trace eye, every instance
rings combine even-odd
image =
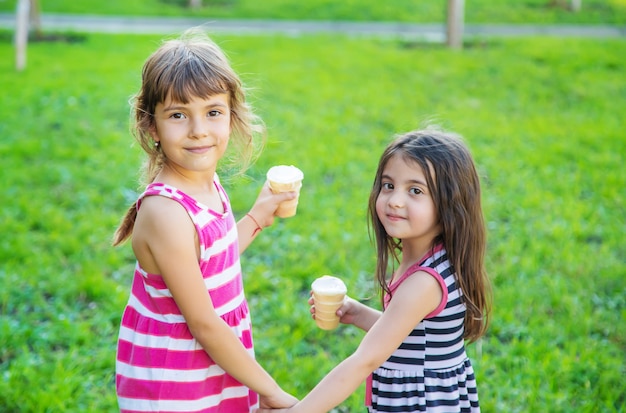
[[[215,117],[221,115],[221,112],[218,110],[212,110],[208,112],[208,116],[211,117]]]
[[[383,182],[382,185],[382,189],[385,190],[393,190],[394,188],[393,184],[388,182]]]
[[[412,195],[418,195],[423,193],[423,192],[420,188],[416,187],[411,187],[409,191]]]
[[[185,117],[184,113],[176,112],[170,115],[170,118],[175,119],[184,119]]]

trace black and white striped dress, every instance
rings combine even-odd
[[[453,271],[445,250],[440,245],[419,263],[411,267],[395,282],[390,286],[392,292],[410,275],[419,270],[426,271],[438,280],[444,293],[441,305],[423,320],[417,326],[385,363],[375,371],[370,378],[367,389],[367,403],[370,412],[427,412],[431,413],[470,412],[480,412],[476,383],[473,368],[466,354],[463,337],[464,327],[465,304],[461,303],[461,291],[457,287]]]

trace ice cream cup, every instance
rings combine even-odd
[[[315,321],[318,327],[324,330],[332,330],[338,327],[340,323],[340,321],[339,317],[333,316],[334,317],[328,319],[320,315],[316,314],[315,319]]]
[[[316,323],[320,329],[330,330],[338,327],[340,319],[335,312],[343,305],[347,289],[342,280],[336,277],[328,275],[324,275],[313,282],[312,287],[315,310],[315,317]]]
[[[294,191],[298,193],[295,199],[282,202],[277,209],[276,214],[278,217],[285,218],[293,216],[296,214],[300,191],[302,184],[303,176],[303,172],[295,166],[279,165],[270,168],[267,173],[267,178],[270,188],[273,193],[278,193]]]

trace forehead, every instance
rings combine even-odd
[[[389,158],[384,167],[382,173],[389,176],[408,179],[425,178],[425,172],[434,177],[434,171],[431,164],[428,160],[424,161],[429,169],[426,172],[419,161],[402,153],[395,153]]]

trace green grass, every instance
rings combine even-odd
[[[325,272],[342,276],[353,296],[377,302],[373,285],[374,251],[367,234],[365,207],[379,154],[394,133],[406,131],[432,119],[465,136],[475,156],[483,180],[485,213],[489,230],[488,266],[494,285],[495,303],[492,326],[484,340],[468,348],[478,376],[480,397],[484,412],[625,412],[626,398],[626,247],[623,241],[626,219],[624,158],[626,151],[623,116],[626,106],[626,41],[540,38],[492,40],[469,44],[461,53],[440,46],[399,40],[356,39],[338,36],[238,36],[215,37],[252,90],[251,98],[269,127],[269,140],[262,157],[249,172],[249,178],[226,184],[238,217],[243,215],[253,202],[269,165],[292,162],[306,172],[298,215],[268,228],[243,256],[246,288],[252,310],[258,359],[287,390],[302,398],[329,369],[354,350],[363,334],[350,326],[330,332],[319,331],[309,316],[306,299],[311,281]],[[154,36],[90,35],[74,43],[46,42],[29,44],[27,69],[19,74],[13,70],[13,50],[7,34],[0,43],[0,160],[0,212],[0,412],[115,412],[114,375],[116,333],[129,290],[133,261],[128,245],[114,250],[108,243],[136,188],[141,153],[128,134],[128,97],[137,89],[141,63],[160,41]],[[362,412],[363,387],[336,411]]]
[[[290,0],[203,0],[203,8],[196,10],[186,8],[187,0],[123,0],[95,1],[40,0],[43,13],[115,14],[162,16],[197,16],[217,18],[258,18],[312,20],[334,20],[424,22],[445,22],[447,0],[431,1],[399,0],[384,2],[373,0],[320,0],[312,1]],[[466,21],[472,23],[577,23],[600,24],[626,24],[626,0],[582,0],[582,11],[575,13],[569,10],[570,0],[529,0],[525,1],[513,0],[472,0],[465,3]],[[0,11],[13,11],[15,7],[15,0],[0,0]]]

